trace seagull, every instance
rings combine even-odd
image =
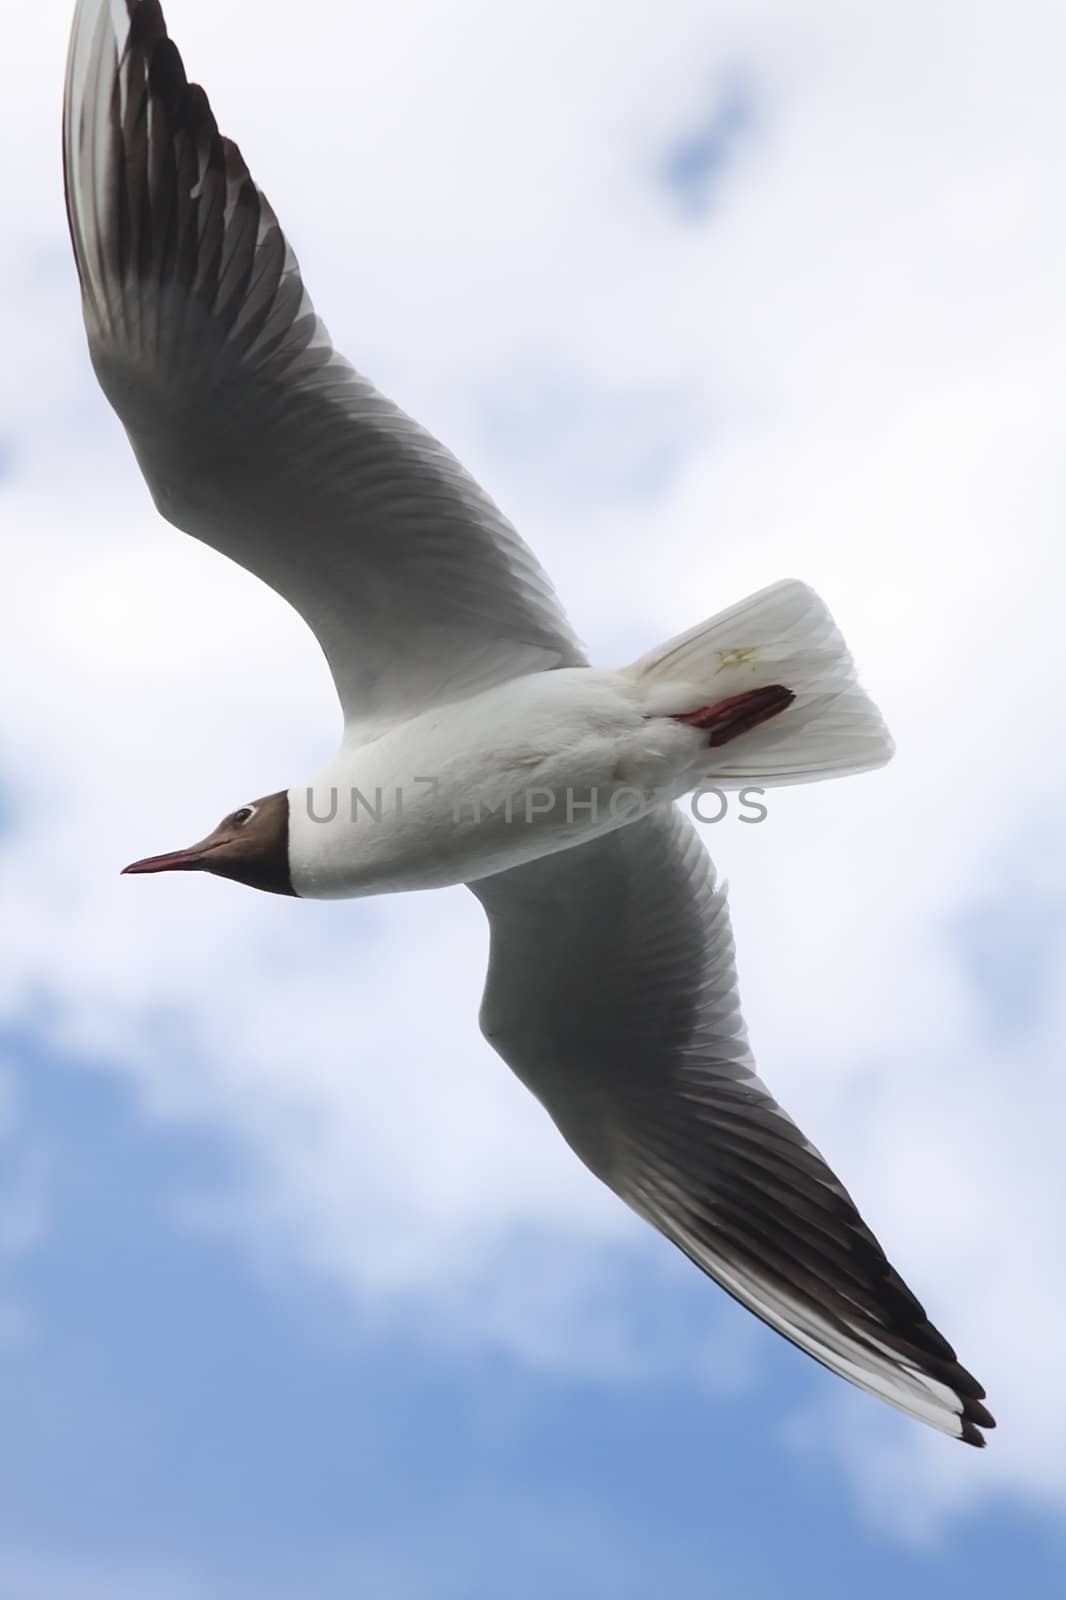
[[[66,202],[92,364],[163,518],[258,576],[293,606],[313,630],[330,666],[345,720],[338,754],[308,781],[237,807],[197,845],[131,863],[128,874],[203,870],[264,891],[304,898],[350,897],[467,883],[490,922],[490,958],[480,1027],[590,1171],[742,1305],[836,1374],[943,1433],[979,1447],[993,1424],[980,1387],[891,1265],[843,1184],[758,1078],[741,1014],[726,897],[696,830],[674,802],[692,790],[804,782],[868,770],[888,760],[893,745],[826,607],[805,584],[785,579],[616,670],[590,667],[539,562],[498,508],[442,445],[383,396],[335,350],[307,295],[293,251],[235,143],[221,135],[203,88],[189,81],[157,0],[77,0],[68,54],[63,137]]]

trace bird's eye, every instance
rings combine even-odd
[[[239,809],[233,814],[232,820],[235,825],[244,825],[254,815],[254,808],[245,806]]]

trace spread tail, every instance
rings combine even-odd
[[[827,608],[812,590],[798,581],[783,579],[643,656],[625,672],[645,690],[649,715],[668,716],[710,730],[707,771],[719,786],[795,784],[865,771],[885,764],[893,753],[893,742],[877,709],[859,685],[848,649]]]

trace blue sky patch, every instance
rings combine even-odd
[[[661,180],[676,199],[683,213],[692,220],[701,220],[707,215],[717,192],[756,120],[756,103],[746,79],[738,77],[730,80],[713,95],[702,119],[679,137],[666,153],[660,167]]]
[[[622,1382],[531,1371],[505,1353],[443,1348],[410,1328],[375,1337],[332,1295],[299,1278],[265,1283],[231,1242],[182,1223],[180,1197],[235,1179],[239,1159],[218,1137],[143,1122],[128,1091],[108,1075],[47,1058],[11,1040],[20,1143],[46,1152],[48,1233],[8,1277],[7,1289],[27,1308],[26,1336],[0,1352],[5,1421],[0,1436],[0,1548],[18,1553],[23,1573],[61,1557],[88,1572],[125,1572],[191,1573],[189,1594],[348,1600],[355,1587],[388,1600],[564,1600],[742,1592],[747,1600],[776,1600],[783,1594],[890,1600],[964,1592],[973,1600],[998,1600],[1007,1586],[1033,1600],[1058,1596],[1062,1558],[1051,1526],[1007,1510],[958,1523],[932,1550],[898,1545],[841,1512],[841,1471],[821,1461],[812,1473],[780,1441],[782,1407],[837,1383],[766,1334],[758,1384],[728,1399],[695,1387],[685,1374]],[[715,1288],[686,1271],[657,1282],[658,1313],[634,1274],[643,1316],[692,1316],[702,1302],[709,1328],[725,1304]]]

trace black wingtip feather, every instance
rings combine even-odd
[[[997,1422],[980,1400],[974,1399],[969,1399],[965,1402],[963,1415],[966,1420],[986,1429],[995,1429]]]
[[[126,0],[127,9],[130,25],[128,37],[130,44],[140,48],[149,48],[168,38],[167,28],[160,0]]]
[[[209,312],[223,341],[232,337],[231,355],[259,362],[270,350],[253,348],[271,319],[282,320],[272,343],[301,349],[308,335],[295,336],[291,326],[303,297],[302,285],[293,305],[278,301],[293,262],[284,240],[276,241],[277,219],[257,188],[237,145],[222,136],[205,90],[188,76],[178,47],[169,37],[160,0],[125,0],[128,29],[110,69],[114,72],[105,206],[89,230],[106,259],[93,278],[92,339],[121,361],[133,351],[142,360],[148,347],[170,375],[183,358],[180,336],[193,302]],[[189,299],[175,301],[162,321],[158,302],[171,284]],[[71,231],[84,288],[83,256],[86,250],[72,222]],[[101,37],[108,33],[106,10],[101,13]],[[174,348],[164,351],[160,343],[169,334]]]
[[[149,65],[149,83],[151,92],[162,100],[171,113],[181,105],[189,85],[182,58],[175,44],[168,37],[164,36],[158,40],[148,39],[138,48],[143,50]]]

